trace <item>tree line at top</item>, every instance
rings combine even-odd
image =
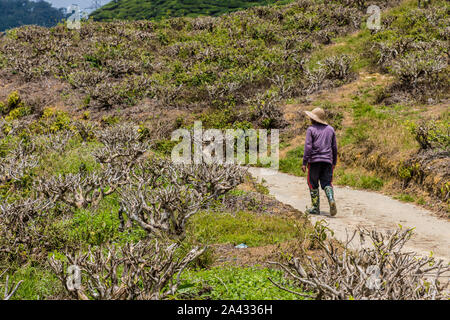
[[[66,17],[66,16],[63,10],[54,8],[51,4],[42,0],[35,2],[27,0],[0,0],[0,31],[3,31],[24,25],[38,25],[48,27],[54,26],[55,25]]]
[[[172,17],[188,16],[192,17],[205,15],[216,16],[235,11],[259,5],[280,4],[291,2],[291,0],[185,0],[114,0],[89,15],[96,21],[110,21],[116,19],[129,20],[152,19],[158,19]],[[22,26],[23,25],[38,25],[46,27],[51,27],[64,20],[68,16],[62,8],[58,9],[53,7],[50,3],[40,0],[36,2],[28,0],[0,0],[0,31]]]

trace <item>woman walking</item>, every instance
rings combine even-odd
[[[329,203],[331,216],[335,216],[337,213],[336,203],[334,197],[334,192],[332,184],[333,172],[337,162],[337,145],[335,131],[325,120],[325,111],[321,108],[315,108],[312,112],[305,111],[306,115],[311,119],[312,125],[307,129],[302,168],[303,172],[308,171],[307,177],[312,203],[312,208],[305,210],[309,214],[320,214],[320,207],[319,184],[326,194]]]

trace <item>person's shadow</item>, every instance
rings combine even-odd
[[[320,214],[318,215],[317,214],[313,216],[320,216],[321,216],[333,219],[337,217],[338,216],[331,216],[330,212],[324,211],[320,211]]]

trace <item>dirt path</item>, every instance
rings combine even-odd
[[[356,190],[346,187],[335,186],[335,195],[339,214],[335,217],[329,216],[329,210],[327,198],[321,189],[321,216],[311,216],[312,223],[323,219],[328,222],[328,226],[335,232],[335,237],[342,242],[347,239],[347,230],[350,235],[359,226],[374,228],[379,231],[393,229],[400,224],[404,227],[415,227],[414,235],[404,248],[408,251],[414,251],[421,255],[429,255],[431,250],[435,257],[450,262],[450,221],[438,218],[426,210],[414,205],[398,201],[378,193]],[[250,172],[258,181],[265,180],[265,184],[269,189],[271,195],[275,196],[277,200],[290,205],[303,212],[306,206],[310,207],[310,201],[309,190],[305,178],[298,177],[264,168],[251,168]],[[359,240],[355,239],[351,245],[354,247],[359,245]]]

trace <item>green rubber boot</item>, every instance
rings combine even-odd
[[[309,214],[320,215],[320,202],[319,189],[310,189],[310,193],[312,205],[312,208],[306,210],[306,213]]]
[[[335,216],[337,214],[337,210],[336,203],[334,197],[334,191],[332,187],[331,186],[327,186],[324,190],[328,199],[329,204],[330,208],[330,214],[331,216]]]

